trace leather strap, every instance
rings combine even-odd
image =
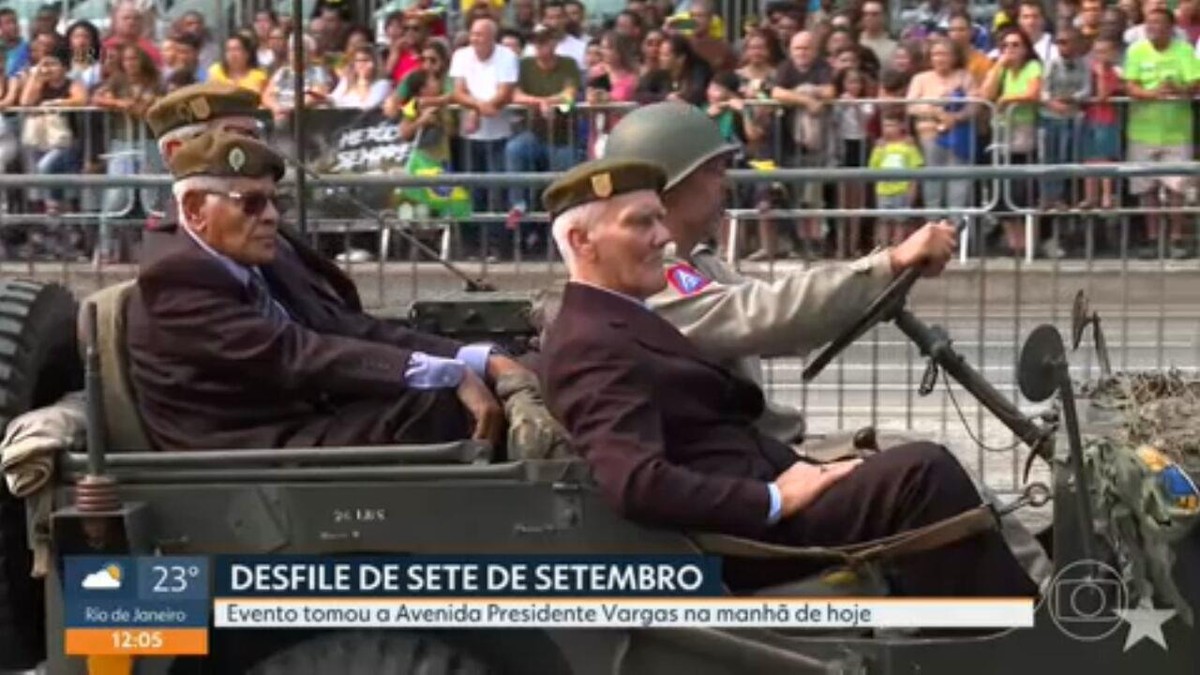
[[[801,559],[836,562],[857,566],[872,562],[887,560],[943,547],[997,527],[996,517],[990,506],[982,505],[973,509],[931,524],[884,538],[843,547],[795,547],[718,534],[693,532],[689,536],[703,552],[726,556],[761,559],[797,558]]]
[[[990,505],[985,504],[943,520],[912,530],[899,533],[893,536],[858,545],[850,555],[855,561],[886,560],[926,551],[934,550],[996,528],[997,524],[996,516]]]

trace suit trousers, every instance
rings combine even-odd
[[[787,545],[837,547],[874,540],[927,525],[979,506],[982,502],[974,484],[957,459],[945,448],[926,441],[897,446],[866,459],[860,466],[825,491],[809,507],[783,520],[770,531],[768,540]],[[893,592],[907,596],[1036,596],[1037,588],[1015,558],[998,531],[989,531],[934,550],[909,555],[892,561],[886,573]],[[801,561],[731,559],[726,562],[726,580],[732,589],[744,591],[793,580],[820,571]]]
[[[473,428],[471,417],[458,398],[455,388],[431,390],[408,390],[395,400],[357,400],[337,406],[333,417],[334,421],[325,428],[316,446],[339,446],[393,444],[425,444],[451,442],[470,438]]]

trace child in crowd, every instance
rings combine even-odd
[[[1121,46],[1114,37],[1102,35],[1094,42],[1090,57],[1090,66],[1094,96],[1097,101],[1085,106],[1085,125],[1083,147],[1083,156],[1085,163],[1093,164],[1112,163],[1122,158],[1119,116],[1116,106],[1107,100],[1121,94],[1122,86],[1121,75],[1116,65]],[[1099,205],[1101,209],[1111,209],[1114,205],[1114,190],[1112,177],[1100,178],[1090,177],[1085,180],[1085,198],[1078,208],[1089,209]]]
[[[870,96],[867,78],[858,68],[839,71],[834,78],[834,91],[837,101],[833,110],[835,127],[837,135],[840,165],[849,168],[864,167],[867,162],[869,130],[876,108],[875,104],[862,101]],[[840,257],[846,258],[857,254],[861,242],[860,217],[850,216],[846,227],[838,227],[838,251]],[[865,202],[865,185],[856,181],[838,181],[838,201],[843,209],[863,209]]]
[[[722,138],[728,143],[743,144],[745,137],[742,121],[742,114],[745,108],[743,100],[738,95],[740,83],[736,73],[726,71],[719,73],[712,78],[706,92],[708,106],[707,110],[709,117],[716,121],[721,131]]]
[[[908,217],[886,212],[890,210],[911,209],[915,201],[918,182],[913,180],[879,180],[875,182],[876,206],[885,213],[877,220],[874,243],[878,246],[898,244],[906,238],[912,229]],[[923,166],[923,158],[906,129],[906,116],[902,110],[893,110],[886,114],[882,123],[882,137],[872,151],[868,165],[873,169],[915,169]]]

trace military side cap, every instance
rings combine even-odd
[[[207,82],[179,88],[161,98],[146,111],[146,121],[156,139],[169,131],[186,125],[204,123],[218,118],[238,115],[254,115],[259,107],[261,99],[257,93],[228,83]]]
[[[284,175],[286,167],[283,158],[267,144],[240,134],[223,131],[208,131],[182,143],[169,160],[171,171],[176,180],[194,176],[210,176],[224,178],[257,178],[271,176],[277,181]]]
[[[645,161],[620,158],[606,158],[580,164],[563,174],[545,189],[542,196],[543,205],[552,217],[556,216],[574,207],[628,193],[643,190],[650,190],[661,193],[666,183],[666,172],[659,164]]]

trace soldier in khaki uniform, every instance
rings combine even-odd
[[[701,352],[762,386],[761,358],[802,356],[824,345],[850,326],[898,273],[911,267],[922,267],[926,276],[938,276],[952,257],[956,246],[956,228],[948,222],[930,222],[897,246],[880,250],[858,260],[793,271],[772,282],[741,276],[722,262],[708,242],[717,235],[725,210],[726,172],[730,155],[738,149],[723,140],[716,124],[694,106],[670,102],[641,107],[623,118],[608,136],[605,157],[636,159],[658,163],[667,171],[668,179],[662,199],[667,211],[665,223],[674,241],[665,263],[667,288],[648,299],[648,304],[696,344]],[[799,453],[825,460],[850,450],[845,442],[818,450],[815,443],[805,443],[805,423],[800,409],[770,401],[758,421],[761,431],[794,446]],[[1003,534],[1028,573],[1040,585],[1047,582],[1053,566],[1033,535],[1011,514],[1001,519]],[[984,484],[977,487],[992,502],[999,501]],[[880,447],[895,445],[897,439],[884,439]]]
[[[716,236],[724,213],[725,173],[729,156],[738,149],[722,140],[717,126],[696,107],[671,102],[642,107],[623,118],[607,139],[606,156],[644,159],[664,165],[669,177],[663,200],[668,212],[666,223],[675,243],[666,263],[667,288],[649,300],[651,306],[689,337],[706,353],[762,385],[761,357],[802,356],[828,342],[849,326],[898,273],[911,266],[925,265],[930,274],[939,274],[954,252],[955,228],[947,223],[930,223],[897,247],[878,251],[856,261],[793,271],[772,282],[740,276],[721,261],[707,241]],[[773,401],[758,422],[762,430],[788,443],[801,443],[806,429],[800,410]]]

